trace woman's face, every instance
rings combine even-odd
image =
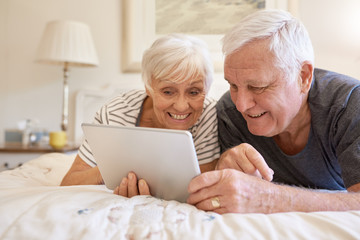
[[[189,79],[181,83],[174,83],[169,80],[154,80],[152,83],[152,91],[147,90],[148,95],[152,98],[154,115],[154,120],[157,127],[171,129],[186,130],[192,127],[201,116],[203,109],[203,104],[206,93],[205,92],[204,80],[201,78],[196,79]]]

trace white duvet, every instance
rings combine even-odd
[[[26,163],[22,167],[9,171],[0,172],[0,239],[168,239],[315,239],[360,239],[360,211],[303,213],[296,212],[273,214],[231,214],[219,215],[215,213],[201,211],[190,205],[173,201],[166,201],[147,196],[140,196],[129,199],[115,195],[103,186],[95,186],[91,185],[63,187],[58,186],[63,176],[70,166],[75,156],[71,156],[57,153],[44,155]]]

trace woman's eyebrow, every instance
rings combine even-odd
[[[202,80],[195,80],[197,81],[192,81],[190,85],[195,85],[193,84],[201,83],[204,81]]]

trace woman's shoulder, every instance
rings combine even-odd
[[[119,106],[120,105],[125,107],[126,106],[130,108],[136,108],[141,107],[142,103],[146,97],[147,95],[145,91],[144,90],[135,89],[119,94],[111,99],[106,105],[107,105],[107,107]]]
[[[204,100],[204,102],[203,106],[204,110],[207,109],[215,109],[215,108],[217,101],[217,100],[211,97],[206,96]]]
[[[192,129],[196,131],[197,129],[205,126],[205,128],[209,126],[210,125],[217,124],[216,106],[216,102],[217,102],[215,99],[208,97],[207,96],[204,100],[203,107],[203,111],[200,117],[197,122],[193,127]]]

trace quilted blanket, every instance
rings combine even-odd
[[[0,173],[0,239],[217,239],[360,239],[360,211],[301,213],[297,212],[270,214],[228,214],[220,215],[213,212],[205,212],[197,209],[193,206],[175,201],[167,201],[148,196],[139,196],[131,198],[126,198],[115,195],[103,185],[99,186],[92,185],[60,187],[60,181],[73,162],[75,156],[56,153],[50,153],[30,161],[18,168]]]

